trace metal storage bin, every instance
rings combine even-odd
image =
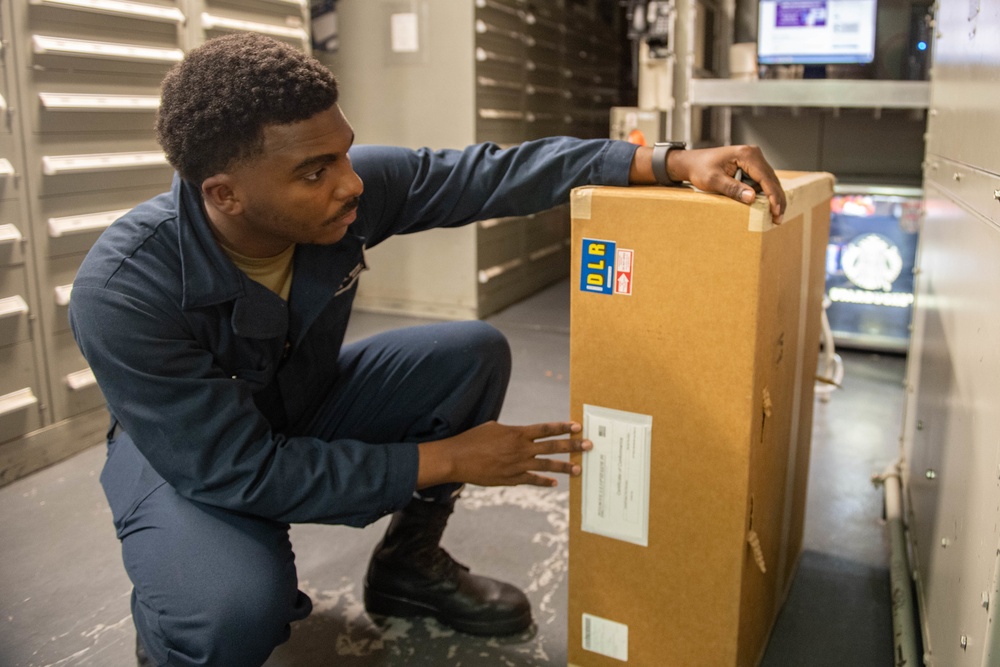
[[[155,140],[153,125],[162,77],[189,49],[213,35],[239,30],[269,33],[301,48],[309,48],[308,9],[303,0],[184,1],[160,0],[20,0],[0,5],[0,37],[2,41],[0,83],[0,153],[0,485],[100,441],[108,422],[103,398],[69,331],[67,313],[73,279],[84,256],[103,230],[131,207],[170,188],[172,172]]]

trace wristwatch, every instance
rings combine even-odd
[[[679,185],[681,181],[675,181],[670,178],[667,171],[667,159],[670,151],[675,150],[682,150],[686,149],[686,142],[658,142],[654,144],[652,156],[652,170],[656,180],[660,185],[669,186]]]

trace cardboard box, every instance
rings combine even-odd
[[[595,444],[594,451],[574,457],[585,473],[570,483],[569,664],[574,666],[711,667],[757,665],[794,573],[801,547],[828,230],[833,178],[828,173],[780,173],[789,203],[783,226],[774,227],[763,197],[751,206],[689,189],[585,187],[573,191],[573,262],[571,310],[571,413]]]

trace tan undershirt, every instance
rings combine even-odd
[[[254,258],[241,255],[230,248],[222,245],[224,251],[239,269],[243,271],[247,276],[280,296],[283,300],[287,301],[290,293],[293,271],[293,261],[295,246],[293,243],[283,252],[275,256],[263,258]]]

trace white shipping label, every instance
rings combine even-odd
[[[583,621],[583,649],[623,661],[628,661],[628,625],[584,613],[582,617]]]
[[[648,547],[651,416],[584,404],[583,437],[592,441],[594,448],[583,456],[581,527],[583,531],[594,533]]]

